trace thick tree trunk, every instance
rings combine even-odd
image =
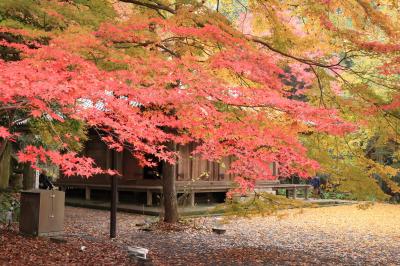
[[[10,143],[6,143],[3,152],[0,156],[0,189],[4,189],[8,188],[10,175],[10,169],[11,151],[11,147]]]
[[[23,189],[26,190],[33,189],[35,184],[35,170],[29,165],[31,164],[24,164],[23,173]]]
[[[178,212],[178,208],[176,188],[175,182],[176,178],[176,166],[167,163],[164,167],[163,175],[162,179],[163,183],[163,188],[164,210],[164,221],[168,223],[174,223],[178,222],[179,217]],[[175,145],[171,144],[171,146],[175,151]]]

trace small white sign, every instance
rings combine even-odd
[[[39,170],[35,170],[35,184],[34,188],[37,189],[39,189],[39,178],[40,174]]]

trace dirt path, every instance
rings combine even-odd
[[[149,249],[153,264],[158,265],[263,265],[267,264],[292,265],[319,265],[323,264],[340,265],[400,265],[400,228],[398,224],[400,220],[400,206],[396,205],[376,204],[364,211],[356,206],[346,206],[319,208],[315,209],[293,210],[281,212],[276,216],[247,219],[241,218],[228,220],[229,223],[224,225],[227,229],[226,234],[220,235],[213,234],[209,229],[214,223],[213,218],[200,218],[188,221],[189,225],[205,228],[201,230],[194,230],[187,228],[181,231],[161,231],[157,230],[149,232],[140,231],[136,225],[149,218],[143,216],[126,214],[118,214],[118,238],[113,242],[123,248],[127,245],[145,247]],[[109,212],[76,208],[67,208],[66,218],[67,230],[69,234],[90,237],[107,241]]]

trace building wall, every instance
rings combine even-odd
[[[194,144],[183,145],[178,146],[179,157],[177,167],[177,180],[180,181],[200,180],[209,181],[228,181],[232,180],[232,176],[226,173],[227,169],[231,162],[232,158],[225,158],[221,164],[220,163],[203,160],[198,155],[192,156],[191,153],[194,148]]]
[[[85,146],[84,155],[93,158],[98,166],[104,169],[111,168],[118,170],[121,175],[119,179],[119,185],[134,186],[138,185],[151,186],[161,186],[160,177],[155,174],[149,176],[150,169],[145,169],[140,166],[138,160],[132,156],[127,149],[120,153],[109,150],[105,144],[96,136],[92,135]],[[233,176],[226,173],[232,161],[232,158],[224,158],[221,163],[207,161],[201,159],[198,155],[192,156],[191,153],[194,148],[194,144],[177,145],[179,156],[176,171],[176,175],[177,181],[189,182],[196,181],[202,181],[203,184],[208,181],[213,183],[225,181],[227,183],[233,180]],[[86,179],[78,176],[68,177],[60,177],[57,183],[65,185],[103,185],[109,186],[110,182],[109,176],[105,175],[99,175]],[[275,164],[271,164],[271,168],[276,176],[277,172]],[[159,174],[162,175],[162,170],[158,169]]]

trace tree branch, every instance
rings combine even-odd
[[[121,2],[130,3],[141,6],[147,7],[151,9],[158,10],[163,10],[168,12],[172,14],[176,14],[176,11],[173,9],[165,5],[161,4],[157,2],[152,3],[144,2],[136,0],[118,0]]]
[[[177,53],[174,51],[173,51],[165,46],[160,44],[156,44],[155,46],[165,51],[166,52],[167,52],[173,56],[177,57],[178,58],[182,57]]]
[[[323,88],[321,80],[318,74],[315,69],[311,64],[310,67],[312,71],[316,77],[318,82],[318,86],[320,91],[320,104],[322,104],[326,109],[326,105],[324,101],[323,94]]]
[[[256,37],[251,36],[247,38],[249,39],[249,40],[262,45],[266,47],[270,50],[283,56],[286,57],[290,58],[297,61],[311,66],[315,66],[325,68],[331,68],[339,66],[347,57],[347,52],[345,56],[336,63],[332,64],[324,64],[308,59],[297,57],[284,52],[277,49],[271,46],[271,45],[264,41]]]

